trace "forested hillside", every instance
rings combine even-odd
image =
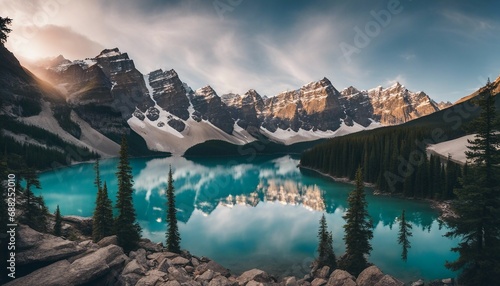
[[[453,197],[453,188],[458,186],[460,178],[467,168],[456,163],[449,157],[445,159],[434,156],[427,156],[426,151],[427,144],[434,144],[474,133],[474,126],[470,126],[470,122],[479,115],[480,108],[475,104],[474,97],[444,110],[412,121],[402,125],[382,128],[357,133],[332,139],[304,152],[300,163],[302,167],[310,168],[337,177],[345,177],[353,180],[358,165],[363,168],[365,182],[374,183],[381,192],[399,193],[405,196],[427,198],[445,199]],[[497,109],[500,105],[499,96],[495,96]],[[498,78],[492,85],[497,86],[500,82]],[[486,89],[482,88],[477,94],[481,94]]]

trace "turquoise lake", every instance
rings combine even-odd
[[[310,264],[316,255],[318,225],[321,215],[325,213],[329,229],[333,232],[334,248],[337,258],[344,253],[343,230],[344,221],[342,217],[345,211],[348,193],[353,189],[352,185],[339,183],[309,171],[301,171],[297,166],[298,158],[287,156],[258,156],[254,158],[206,158],[188,159],[181,157],[131,159],[134,178],[134,202],[138,220],[143,230],[142,235],[156,242],[165,241],[165,190],[169,166],[172,165],[182,247],[195,255],[210,257],[237,274],[252,268],[259,268],[279,277],[290,275],[302,276],[308,272]],[[457,276],[444,267],[444,262],[456,259],[457,255],[449,250],[456,245],[457,241],[442,237],[448,230],[438,222],[438,213],[424,202],[372,195],[371,190],[367,188],[367,198],[374,227],[373,250],[368,260],[376,265],[383,271],[407,282],[422,278],[426,280]],[[82,164],[43,173],[39,176],[43,188],[35,192],[43,195],[51,213],[59,204],[62,215],[92,216],[96,195],[93,164]],[[407,263],[401,260],[401,247],[397,244],[398,218],[404,208],[413,228]],[[117,180],[115,176],[117,159],[101,160],[101,177],[107,182],[110,198],[115,201]]]

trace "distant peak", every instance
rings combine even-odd
[[[107,57],[111,57],[121,55],[121,53],[118,48],[114,48],[112,49],[105,49],[96,57],[98,58]]]
[[[207,85],[203,87],[196,90],[195,93],[201,95],[205,96],[209,96],[217,93],[215,91],[210,85]]]

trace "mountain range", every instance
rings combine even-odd
[[[117,48],[104,50],[96,57],[71,61],[61,56],[34,62],[22,67],[13,54],[1,45],[0,50],[1,113],[20,122],[40,127],[59,136],[69,143],[92,150],[104,156],[115,156],[119,149],[118,141],[123,133],[134,137],[136,144],[146,150],[183,154],[191,147],[210,140],[217,140],[240,145],[264,139],[285,145],[337,136],[382,126],[400,124],[435,112],[452,104],[450,103],[435,103],[425,92],[411,92],[398,82],[387,88],[381,86],[367,90],[359,90],[352,86],[339,91],[327,78],[306,84],[296,90],[286,91],[271,97],[263,96],[257,91],[252,89],[243,94],[224,94],[220,95],[209,85],[194,90],[181,80],[175,70],[160,69],[144,74],[137,70],[133,60]]]

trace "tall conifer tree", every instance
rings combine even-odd
[[[461,270],[459,283],[465,285],[496,285],[500,279],[500,161],[500,128],[492,93],[492,86],[489,82],[478,97],[478,103],[481,108],[480,116],[473,123],[477,135],[474,140],[469,140],[469,144],[466,154],[468,161],[467,169],[462,179],[462,187],[455,190],[457,198],[454,202],[453,209],[457,215],[456,219],[452,217],[447,219],[448,224],[452,230],[447,233],[447,237],[459,237],[461,241],[458,246],[451,249],[459,254],[459,258],[453,262],[449,262],[445,265],[454,271]]]
[[[59,236],[61,236],[62,232],[62,219],[59,206],[58,204],[55,213],[55,219],[54,230],[54,235]]]
[[[178,229],[176,213],[177,213],[175,202],[175,192],[173,184],[172,171],[170,167],[168,178],[168,183],[166,192],[167,202],[167,214],[166,219],[168,224],[166,234],[166,246],[168,251],[176,253],[180,253],[180,234]]]
[[[323,214],[320,220],[320,225],[318,233],[319,244],[318,245],[318,259],[317,257],[318,268],[325,266],[329,266],[331,271],[337,267],[336,262],[336,257],[334,253],[333,246],[333,238],[332,233],[328,231],[325,215]]]
[[[113,234],[113,220],[112,203],[108,196],[107,184],[104,181],[104,186],[98,190],[96,201],[96,205],[93,216],[93,222],[92,237],[94,242],[97,242],[103,238],[109,236]]]
[[[356,276],[368,266],[365,256],[371,252],[372,248],[369,241],[373,238],[372,222],[368,213],[368,204],[367,204],[364,191],[363,176],[361,168],[358,168],[356,172],[355,181],[355,189],[349,194],[348,201],[348,209],[346,213],[343,217],[347,222],[344,226],[345,232],[344,239],[346,246],[346,252],[339,262],[340,269],[343,269]]]
[[[120,152],[120,157],[118,165],[118,170],[116,174],[118,181],[118,186],[117,199],[115,208],[117,209],[117,216],[115,220],[115,232],[118,238],[119,245],[123,247],[125,252],[135,249],[140,239],[140,235],[141,229],[139,225],[136,221],[136,216],[132,198],[133,190],[133,182],[132,169],[129,162],[128,145],[125,137],[122,137]]]

